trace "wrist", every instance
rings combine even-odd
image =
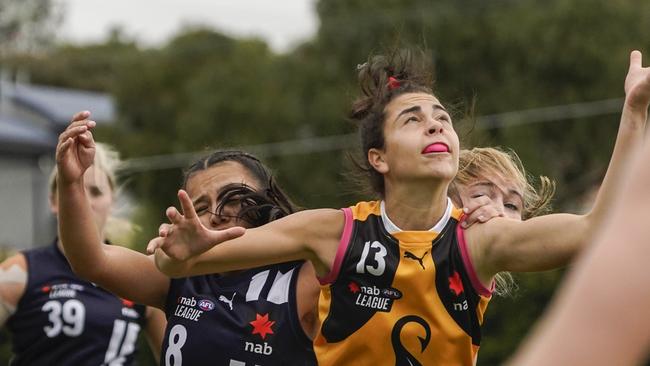
[[[629,97],[626,97],[624,102],[623,111],[625,112],[626,110],[633,113],[643,115],[647,115],[648,111],[650,107],[650,103],[646,102],[639,103],[632,100],[631,101]]]
[[[64,179],[60,176],[57,176],[56,182],[58,191],[59,190],[71,190],[84,189],[84,185],[83,178],[82,176],[80,179],[74,180],[68,180]]]

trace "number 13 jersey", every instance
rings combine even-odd
[[[491,291],[480,284],[472,267],[458,223],[463,212],[448,202],[447,210],[439,222],[430,231],[401,231],[388,219],[381,202],[363,202],[344,210],[346,221],[342,238],[331,272],[320,281],[322,285],[319,306],[320,331],[314,343],[319,365],[473,365],[478,351],[481,336],[480,329]]]

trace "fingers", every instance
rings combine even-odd
[[[472,199],[463,210],[466,215],[466,217],[461,224],[461,227],[467,228],[476,223],[484,223],[495,217],[503,216],[503,213],[488,196],[482,196]]]
[[[91,131],[86,131],[78,136],[78,140],[83,146],[87,148],[91,148],[95,147],[95,144],[93,136]]]
[[[59,135],[59,143],[63,142],[70,138],[75,138],[84,133],[88,131],[88,126],[84,123],[79,122],[75,122],[75,125],[71,125],[64,131]]]
[[[57,147],[55,155],[57,159],[58,162],[62,157],[72,145],[74,140],[71,138],[69,138],[64,141],[59,143]]]
[[[464,220],[461,225],[463,228],[467,228],[471,226],[476,223],[484,223],[496,217],[502,217],[503,213],[498,210],[493,206],[483,206],[477,209]]]
[[[491,199],[487,196],[484,195],[479,197],[473,198],[467,203],[463,209],[463,210],[465,214],[470,215],[477,209],[483,206],[484,206],[488,205],[492,203]]]
[[[158,232],[160,237],[166,237],[170,235],[172,231],[173,225],[164,223],[160,225]]]
[[[242,227],[233,227],[224,230],[220,230],[211,232],[211,242],[216,245],[229,240],[234,239],[241,236],[245,233],[246,229]]]
[[[91,113],[90,112],[86,110],[87,111],[81,111],[73,115],[71,122],[80,121],[86,119],[90,116]]]
[[[174,206],[169,206],[166,211],[166,215],[169,220],[172,224],[180,224],[182,221],[183,217]]]
[[[160,237],[153,238],[155,239],[150,240],[148,244],[146,249],[148,254],[154,254],[156,249],[161,248],[164,241],[164,238]]]
[[[631,52],[630,57],[630,64],[629,68],[630,70],[634,68],[641,68],[642,66],[642,55],[640,51],[636,50],[635,50]]]
[[[178,191],[178,198],[180,202],[183,214],[186,219],[191,219],[198,218],[192,202],[187,192],[182,189]]]

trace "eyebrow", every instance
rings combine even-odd
[[[224,193],[235,188],[248,188],[253,191],[255,191],[256,190],[252,187],[244,183],[231,183],[221,187],[220,188],[217,193],[217,200],[221,199],[223,197]],[[193,203],[193,206],[197,204],[201,201],[208,199],[207,194],[203,194],[191,202]]]
[[[396,122],[402,115],[414,112],[421,112],[421,109],[422,110],[420,106],[416,105],[416,106],[411,107],[401,111],[395,119]],[[432,109],[434,111],[437,109],[447,112],[446,109],[440,104],[437,103],[433,104]]]

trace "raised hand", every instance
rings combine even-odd
[[[630,63],[628,73],[626,77],[624,87],[626,95],[626,99],[625,103],[630,107],[644,111],[646,111],[650,104],[650,67],[642,67],[642,56],[641,52],[634,50],[630,55]]]
[[[166,214],[171,224],[162,224],[159,229],[159,237],[152,239],[147,246],[148,253],[153,254],[158,247],[170,258],[179,261],[184,261],[190,258],[198,255],[223,242],[240,236],[245,233],[245,229],[241,227],[234,227],[223,230],[210,230],[203,226],[194,208],[191,200],[187,193],[183,190],[179,190],[178,195],[181,206],[182,214],[173,206],[166,209]]]
[[[92,164],[94,160],[95,148],[95,143],[92,134],[90,130],[95,127],[96,123],[88,119],[91,113],[85,110],[74,115],[69,126],[60,134],[56,150],[56,159],[59,181],[63,183],[69,183],[80,180],[84,173]]]
[[[465,213],[465,217],[461,224],[461,226],[465,229],[476,223],[484,223],[496,217],[502,217],[503,213],[498,210],[495,206],[496,204],[487,196],[482,196],[471,200],[464,205],[463,212]]]

